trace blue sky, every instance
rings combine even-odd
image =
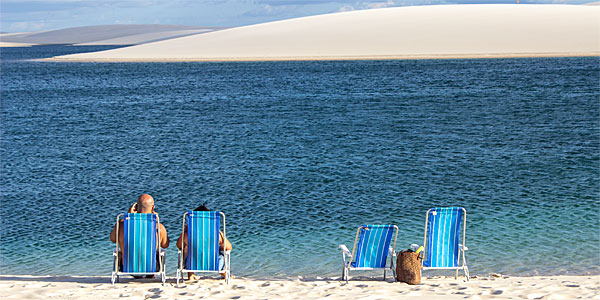
[[[0,32],[16,32],[49,30],[81,26],[116,24],[165,24],[207,26],[238,26],[319,14],[353,10],[400,6],[442,4],[507,3],[516,3],[516,0],[505,1],[501,0],[401,0],[288,0],[0,0]],[[557,3],[568,4],[580,4],[592,2],[597,0],[519,0],[523,4]]]

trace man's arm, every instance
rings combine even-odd
[[[110,241],[114,243],[116,243],[117,229],[117,225],[116,223],[112,230],[110,234]],[[119,221],[122,222],[122,220]]]
[[[184,231],[179,237],[176,243],[177,248],[181,250],[184,249],[185,246],[187,246],[187,233],[185,229]]]
[[[116,223],[115,225],[113,228],[113,229],[110,234],[110,238],[111,242],[116,243],[116,238],[117,232],[116,234],[117,227]],[[133,203],[131,207],[128,209],[128,213],[134,213],[138,211],[136,211],[137,203]],[[123,224],[123,220],[120,220],[120,226],[124,225]]]
[[[161,241],[160,242],[160,246],[163,248],[168,248],[170,241],[167,234],[166,228],[161,224],[159,224],[160,236]]]

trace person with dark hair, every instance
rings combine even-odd
[[[194,211],[210,211],[210,209],[206,207],[206,203],[203,204],[194,209]]]
[[[228,239],[224,235],[222,231],[219,231],[219,247],[220,255],[219,259],[220,269],[224,268],[222,264],[223,258],[222,251],[228,251],[232,250],[232,245]],[[182,250],[184,259],[187,255],[187,225],[183,228],[183,233],[179,237],[176,243],[178,249]],[[194,209],[194,211],[210,211],[206,204],[201,205]],[[198,280],[199,278],[191,272],[188,272],[188,280]],[[225,279],[225,273],[219,273]]]

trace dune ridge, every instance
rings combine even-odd
[[[7,45],[10,43],[19,44],[39,45],[58,44],[85,45],[128,45],[139,44],[213,31],[222,28],[210,27],[171,25],[151,24],[118,24],[116,25],[102,25],[77,27],[46,31],[18,33],[4,33],[0,34],[0,42]]]
[[[400,7],[355,11],[313,16],[240,27],[101,52],[68,55],[53,58],[53,60],[78,61],[210,61],[356,59],[439,58],[563,56],[600,56],[600,6],[563,5],[478,4],[474,5],[445,5]]]

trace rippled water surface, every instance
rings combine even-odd
[[[366,223],[391,223],[400,226],[397,249],[407,248],[412,242],[422,243],[425,211],[430,207],[457,205],[467,208],[467,261],[473,274],[496,272],[518,275],[553,274],[600,274],[600,58],[574,58],[377,61],[203,63],[65,63],[26,61],[22,59],[101,49],[96,47],[49,46],[28,48],[2,48],[1,81],[0,274],[109,274],[112,265],[109,233],[116,218],[143,192],[155,196],[157,210],[173,242],[179,236],[183,211],[204,203],[227,214],[227,233],[234,246],[232,265],[234,276],[340,275],[341,257],[337,244],[352,245],[356,226]],[[174,243],[168,248],[167,271],[174,275],[177,251]]]

